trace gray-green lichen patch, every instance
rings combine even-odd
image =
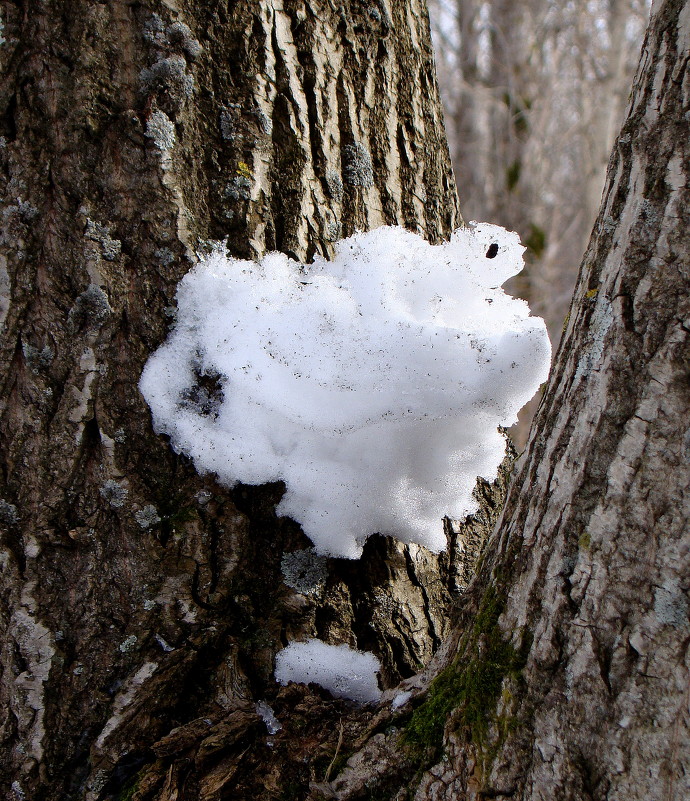
[[[597,305],[592,315],[589,327],[589,341],[586,348],[580,358],[575,373],[576,381],[600,365],[604,354],[604,340],[614,320],[613,306],[606,296],[598,299]]]
[[[39,213],[38,209],[29,202],[18,199],[16,207],[12,206],[8,208],[12,209],[16,209],[16,212],[24,223],[30,223],[35,220]]]
[[[16,506],[0,498],[0,524],[7,526],[11,526],[16,525],[19,521],[19,517]]]
[[[655,589],[654,594],[654,612],[660,623],[678,628],[688,624],[688,602],[681,588],[674,582],[666,581],[664,585]]]
[[[233,178],[226,186],[223,192],[224,199],[231,201],[246,200],[250,198],[251,180],[242,174]]]
[[[336,241],[340,238],[342,233],[342,225],[336,220],[331,220],[326,223],[325,228],[325,236],[328,241]]]
[[[28,343],[22,343],[22,351],[27,365],[33,373],[38,373],[49,366],[53,360],[54,356],[53,350],[47,345],[40,349],[33,346]]]
[[[154,252],[154,256],[159,263],[163,266],[170,266],[174,262],[175,258],[174,253],[168,247],[163,247],[158,249]]]
[[[199,41],[195,39],[189,26],[180,21],[176,21],[169,26],[167,30],[167,35],[168,45],[172,47],[178,46],[186,53],[188,57],[194,60],[200,55],[203,49]]]
[[[236,104],[231,104],[229,107],[221,109],[219,116],[219,128],[223,139],[227,141],[233,140],[237,134],[237,121],[238,113]]]
[[[143,36],[146,42],[161,49],[180,49],[185,52],[188,57],[195,59],[200,55],[203,49],[199,41],[194,37],[190,28],[184,22],[176,21],[167,26],[159,15],[154,13],[145,24]]]
[[[345,181],[350,185],[364,188],[368,188],[372,186],[374,181],[373,167],[370,152],[360,143],[356,143],[346,146],[343,150],[343,161]]]
[[[128,495],[128,490],[124,485],[110,478],[104,482],[99,491],[101,496],[105,499],[112,508],[118,509],[123,506]]]
[[[237,149],[248,148],[254,149],[261,146],[271,136],[273,129],[273,120],[265,110],[257,105],[253,104],[249,107],[243,107],[236,103],[227,103],[220,109],[218,119],[219,128],[222,139],[229,143],[233,143]]]
[[[151,139],[159,150],[166,152],[173,148],[176,140],[175,127],[173,123],[164,111],[157,110],[151,114],[147,121],[146,132],[146,136]]]
[[[126,653],[132,650],[135,646],[138,640],[137,635],[130,635],[118,646],[121,653]]]
[[[137,523],[142,529],[147,530],[161,522],[161,519],[154,505],[148,504],[141,509],[135,512],[134,516]]]
[[[314,548],[283,554],[281,561],[281,569],[285,583],[300,593],[307,595],[315,595],[320,593],[325,585],[327,577],[327,559],[317,554]]]
[[[121,244],[120,240],[114,239],[110,236],[110,231],[108,227],[95,222],[88,217],[84,236],[88,239],[97,243],[101,246],[103,258],[109,261],[115,261],[119,256],[121,252]]]
[[[2,210],[0,216],[2,220],[2,239],[5,244],[11,247],[16,251],[18,242],[26,235],[29,226],[35,221],[39,214],[38,210],[34,205],[27,201],[17,198],[16,202],[5,206]]]
[[[336,171],[329,171],[325,177],[328,193],[332,199],[339,203],[342,202],[344,191],[343,182],[341,177]]]
[[[166,45],[165,25],[161,17],[154,12],[149,19],[144,25],[144,31],[143,35],[145,40],[150,44],[162,47]]]
[[[88,288],[78,296],[68,316],[68,325],[73,330],[78,330],[84,327],[95,329],[100,328],[113,312],[106,294],[100,287],[91,283]]]
[[[143,69],[140,73],[140,82],[143,90],[148,93],[160,96],[161,104],[165,104],[174,114],[182,110],[187,101],[194,94],[194,77],[187,70],[186,60],[182,56],[174,55],[159,60],[150,67]]]

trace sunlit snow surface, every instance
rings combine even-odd
[[[330,691],[335,697],[346,698],[362,703],[376,702],[381,695],[376,676],[381,667],[380,662],[373,654],[355,650],[346,645],[329,645],[317,639],[312,639],[305,642],[293,642],[276,655],[275,679],[281,684],[286,684],[292,681],[299,683],[315,683]]]
[[[504,452],[504,442],[496,428],[514,423],[517,413],[547,377],[551,349],[543,320],[530,316],[527,304],[505,294],[500,286],[524,266],[518,235],[484,222],[455,232],[450,242],[436,246],[401,228],[385,227],[338,242],[333,262],[320,258],[305,266],[274,252],[257,264],[216,253],[203,260],[179,283],[177,324],[167,340],[148,360],[139,387],[151,408],[156,432],[168,434],[175,449],[191,456],[200,473],[215,472],[227,486],[284,480],[288,489],[277,511],[298,520],[321,554],[355,558],[367,536],[377,531],[439,551],[445,547],[441,517],[461,518],[477,508],[471,494],[477,477],[494,478]]]

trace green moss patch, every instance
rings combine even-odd
[[[139,780],[138,782],[138,777],[136,777],[128,782],[116,797],[116,801],[132,801],[138,788]]]
[[[419,756],[435,757],[442,746],[444,728],[449,716],[453,711],[460,725],[467,728],[473,743],[482,751],[487,751],[490,723],[498,723],[500,732],[507,733],[506,723],[496,720],[495,709],[500,696],[504,680],[509,677],[517,680],[525,663],[529,644],[528,638],[523,638],[523,645],[519,652],[506,641],[497,623],[504,606],[504,601],[493,587],[487,590],[472,628],[467,633],[460,649],[461,656],[433,680],[426,701],[415,710],[403,733],[402,742]]]

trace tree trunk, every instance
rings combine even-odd
[[[501,520],[486,549],[455,658],[429,695],[411,721],[412,740],[421,744],[425,718],[442,697],[453,711],[445,726],[445,757],[423,777],[416,799],[505,798],[518,799],[678,799],[690,797],[689,668],[688,660],[690,553],[690,392],[689,202],[690,144],[690,6],[683,0],[656,3],[624,126],[612,154],[601,210],[582,267],[565,334],[524,456],[519,460]]]
[[[518,460],[503,512],[482,554],[478,574],[458,610],[458,620],[436,664],[444,668],[421,693],[409,683],[412,699],[391,715],[327,787],[315,788],[312,797],[345,799],[382,798],[449,801],[507,798],[523,801],[587,801],[609,799],[673,801],[690,797],[689,665],[688,660],[690,565],[690,392],[689,194],[690,152],[690,7],[686,0],[664,0],[655,6],[625,123],[611,157],[602,206],[581,269],[567,327],[524,455]]]
[[[305,259],[357,228],[398,222],[439,240],[458,222],[435,85],[425,12],[417,0],[373,4],[305,2],[101,4],[47,0],[30,8],[4,3],[1,173],[6,206],[2,216],[2,504],[2,791],[7,798],[163,801],[234,798],[415,798],[674,799],[688,794],[687,658],[688,608],[688,223],[688,11],[682,0],[660,2],[653,17],[628,119],[611,162],[604,204],[583,266],[568,326],[526,455],[517,469],[506,510],[438,663],[449,664],[428,690],[412,674],[437,646],[446,627],[447,584],[460,570],[422,551],[381,538],[372,540],[361,564],[329,559],[322,595],[296,594],[283,579],[281,557],[308,544],[296,525],[274,515],[280,485],[228,491],[202,478],[153,431],[136,383],[147,355],[163,340],[177,282],[208,238],[225,238],[234,256],[257,256],[274,247]],[[409,703],[360,711],[305,686],[274,687],[272,661],[278,646],[304,633],[372,648],[382,657],[388,686],[408,675]],[[253,702],[267,698],[285,728],[270,738]],[[425,773],[443,743],[447,756]]]
[[[324,773],[338,741],[337,719],[346,707],[299,690],[283,691],[275,707],[293,722],[291,734],[271,751],[253,702],[277,692],[272,676],[275,650],[301,634],[373,649],[383,659],[385,684],[391,686],[429,660],[447,629],[448,588],[459,571],[445,558],[383,538],[372,538],[360,563],[327,559],[323,588],[314,595],[295,592],[281,570],[281,557],[309,545],[297,525],[274,514],[282,486],[223,488],[200,476],[155,433],[136,385],[147,356],[162,342],[173,316],[176,285],[211,239],[226,239],[234,256],[258,257],[275,248],[303,260],[331,252],[333,241],[361,229],[398,223],[438,242],[460,223],[436,86],[425,5],[421,0],[334,3],[327,0],[211,0],[207,2],[44,0],[2,4],[0,119],[2,383],[0,389],[2,572],[0,718],[2,798],[53,799],[277,797],[289,786],[296,797]],[[139,772],[137,795],[127,784]]]

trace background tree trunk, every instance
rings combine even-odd
[[[466,219],[491,220],[519,233],[527,248],[527,269],[510,283],[511,291],[529,300],[533,312],[545,317],[553,343],[558,344],[577,276],[577,270],[599,208],[609,154],[620,126],[649,15],[649,0],[592,0],[583,4],[563,0],[429,0],[434,37],[437,42],[441,94],[444,102],[452,157]]]
[[[425,4],[421,0],[332,3],[328,0],[212,0],[208,2],[44,0],[1,4],[0,189],[2,196],[0,283],[2,328],[0,393],[2,568],[0,715],[0,792],[5,799],[122,799],[129,778],[147,764],[138,798],[278,797],[287,785],[299,792],[324,774],[338,738],[337,719],[343,708],[302,691],[284,694],[275,707],[296,723],[291,736],[271,751],[253,701],[274,692],[273,654],[288,641],[304,634],[372,649],[382,658],[387,686],[414,673],[428,660],[446,631],[452,565],[421,549],[374,537],[361,564],[327,559],[324,587],[314,595],[295,593],[281,571],[281,556],[309,545],[297,525],[274,515],[283,487],[222,489],[156,436],[137,384],[145,359],[163,340],[174,314],[175,287],[210,239],[226,239],[232,255],[255,258],[274,248],[304,260],[331,250],[333,240],[385,223],[401,224],[438,242],[460,223],[436,85]],[[313,712],[296,711],[307,694]]]

